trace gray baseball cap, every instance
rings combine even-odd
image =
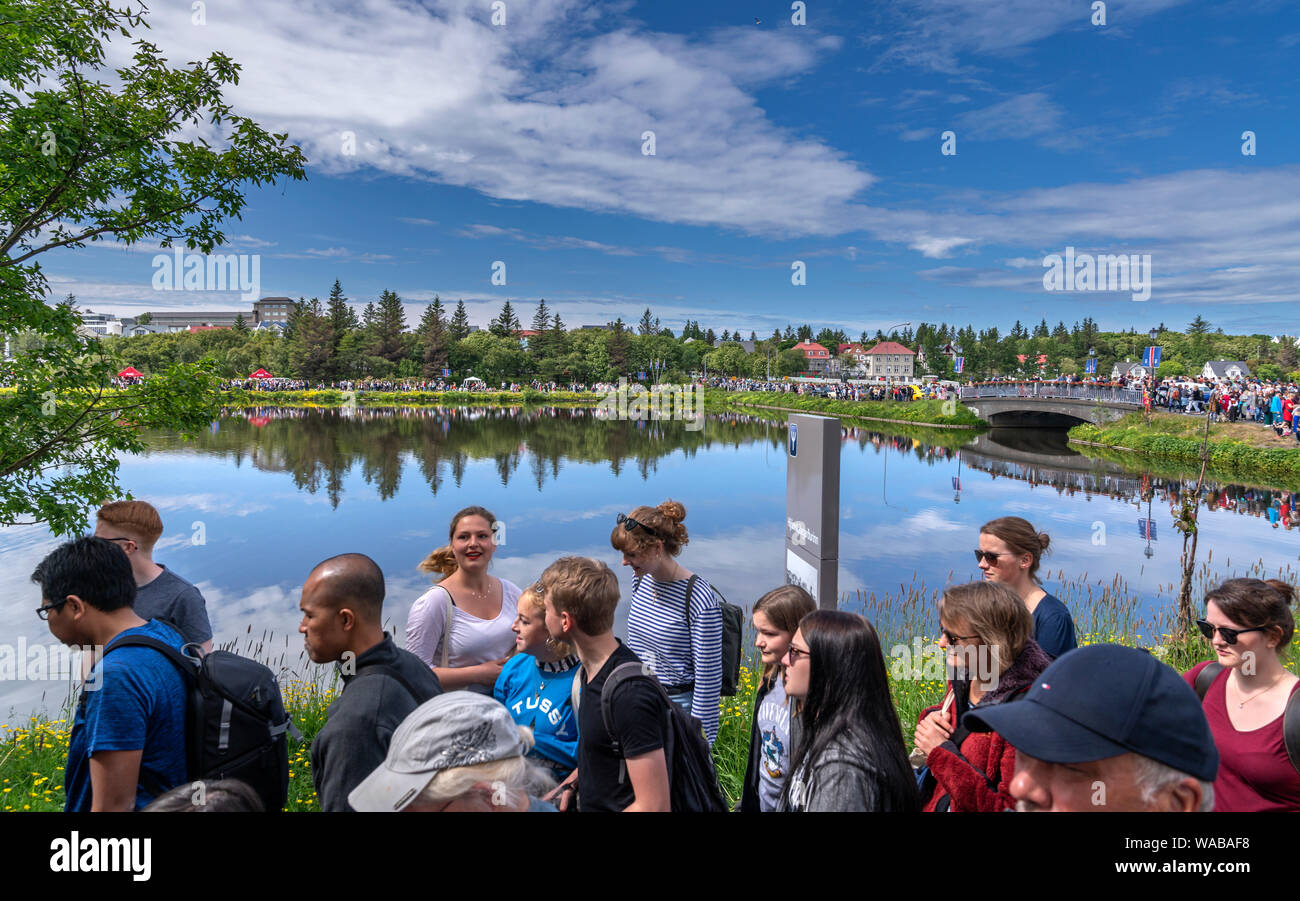
[[[503,704],[488,696],[465,690],[439,694],[412,711],[394,732],[385,761],[349,794],[348,802],[358,812],[400,811],[410,804],[436,775],[444,770],[525,755],[527,749],[516,724]]]

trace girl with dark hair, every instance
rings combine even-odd
[[[1193,666],[1184,676],[1202,698],[1203,708],[1221,758],[1214,786],[1215,811],[1300,811],[1300,772],[1289,753],[1284,732],[1287,720],[1300,721],[1300,678],[1285,669],[1281,657],[1294,635],[1294,588],[1280,580],[1230,579],[1206,594],[1206,617],[1197,624],[1216,653],[1216,659]],[[1300,760],[1300,746],[1294,752]]]
[[[755,645],[760,652],[763,668],[756,694],[748,763],[741,798],[737,808],[741,812],[769,812],[777,809],[787,773],[792,749],[796,743],[789,701],[785,689],[784,667],[781,662],[787,651],[801,619],[816,609],[815,600],[803,589],[794,585],[785,585],[768,592],[753,605],[752,620],[756,632]]]
[[[669,499],[655,507],[641,506],[619,516],[611,535],[611,545],[622,553],[622,564],[633,568],[634,585],[627,621],[627,646],[652,669],[672,700],[701,721],[711,745],[717,738],[722,678],[722,645],[723,623],[721,606],[707,579],[697,577],[674,559],[688,542],[683,504]]]
[[[799,719],[803,736],[793,758],[778,809],[785,811],[916,811],[919,805],[914,775],[908,763],[900,725],[889,691],[883,655],[875,630],[867,620],[855,614],[832,610],[817,610],[803,617],[784,657],[787,696],[803,701]]]
[[[1001,582],[1009,586],[1021,599],[1034,619],[1034,641],[1053,659],[1078,646],[1072,616],[1060,600],[1043,589],[1037,576],[1042,554],[1047,550],[1050,540],[1046,533],[1037,532],[1029,522],[1019,517],[1002,517],[985,523],[980,529],[979,546],[974,554],[987,582]]]
[[[422,571],[441,574],[441,581],[413,603],[406,626],[406,648],[431,666],[446,692],[463,688],[490,695],[503,667],[515,645],[514,624],[520,588],[509,581],[489,575],[487,571],[496,548],[494,525],[498,522],[491,512],[477,505],[460,510],[452,519],[449,530],[449,544],[433,551],[419,566]]]

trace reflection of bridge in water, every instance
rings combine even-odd
[[[967,466],[999,476],[1056,487],[1058,491],[1072,494],[1077,491],[1123,498],[1138,496],[1151,485],[1149,478],[1129,472],[1114,462],[1084,456],[1070,449],[1063,433],[1007,431],[995,429],[977,437],[961,451],[962,462]]]

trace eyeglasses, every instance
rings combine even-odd
[[[36,613],[39,619],[47,622],[50,611],[57,609],[67,603],[68,598],[64,599],[51,605],[44,605],[36,609]]]
[[[136,543],[134,539],[127,537],[105,537],[105,540],[114,541],[120,541],[125,542]]]
[[[640,528],[652,536],[658,537],[654,529],[620,512],[616,517],[616,523],[623,525],[626,531],[631,531],[636,528]]]
[[[1228,645],[1235,645],[1239,635],[1247,632],[1266,631],[1267,627],[1255,627],[1244,629],[1234,629],[1222,627],[1217,627],[1205,620],[1198,620],[1197,624],[1204,637],[1209,640],[1213,640],[1216,629]]]
[[[978,639],[979,635],[963,636],[958,636],[941,627],[941,632],[948,642],[955,645],[957,641],[961,640]]]
[[[1007,553],[998,553],[983,551],[975,548],[974,553],[977,564],[982,560],[987,560],[991,566],[996,566],[998,559],[1002,556],[1012,556]]]
[[[806,650],[800,649],[792,644],[788,648],[787,652],[792,666],[796,664],[801,658],[810,658],[810,650]]]

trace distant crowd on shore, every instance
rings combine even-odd
[[[1041,586],[1037,573],[1050,539],[1017,516],[984,523],[974,553],[984,581],[946,587],[938,611],[947,686],[942,701],[919,714],[910,760],[886,675],[886,655],[873,624],[858,614],[823,609],[798,585],[777,586],[754,602],[748,616],[761,662],[740,811],[1300,810],[1300,681],[1282,663],[1294,632],[1294,589],[1281,582],[1234,578],[1208,591],[1199,625],[1213,659],[1181,675],[1144,650],[1105,644],[1079,647],[1069,609]],[[688,542],[685,506],[672,500],[616,515],[610,546],[634,575],[625,636],[612,634],[619,582],[607,564],[589,557],[561,557],[524,588],[490,574],[498,519],[484,507],[467,507],[451,518],[447,541],[419,565],[439,580],[409,607],[403,649],[382,629],[385,577],[370,557],[350,552],[321,561],[305,578],[299,604],[306,654],[315,664],[335,664],[343,685],[310,749],[312,774],[322,810],[707,811],[725,809],[709,749],[718,735],[720,706],[741,687],[743,613],[677,559]],[[41,616],[57,640],[76,647],[99,647],[75,714],[65,773],[67,810],[276,810],[288,787],[284,734],[294,728],[254,662],[215,650],[204,600],[196,587],[152,558],[163,529],[157,510],[144,501],[122,501],[99,509],[94,535],[62,544],[36,567]],[[204,778],[221,743],[264,742],[221,771],[239,778]],[[233,719],[231,703],[212,694],[227,687],[241,698]],[[201,680],[183,655],[206,656]],[[232,688],[235,673],[261,687]]]

